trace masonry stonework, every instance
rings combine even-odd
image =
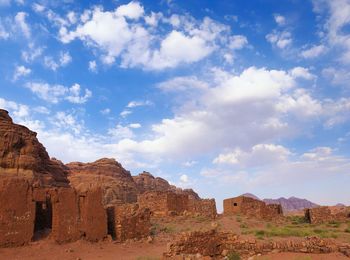
[[[253,217],[267,220],[271,220],[283,216],[283,213],[281,205],[275,204],[271,204],[267,205],[265,202],[248,197],[242,196],[227,199],[223,200],[224,212],[225,215],[234,214],[241,214],[245,215],[249,217]]]

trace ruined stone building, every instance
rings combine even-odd
[[[83,238],[90,241],[96,241],[105,238],[109,233],[117,242],[132,238],[139,238],[149,235],[151,211],[164,210],[180,214],[186,210],[200,214],[210,212],[216,215],[215,200],[201,200],[193,190],[182,190],[170,185],[167,181],[144,173],[134,177],[114,159],[101,159],[91,163],[84,163],[76,162],[65,165],[56,159],[51,159],[43,145],[37,140],[36,133],[23,126],[13,123],[7,111],[0,109],[0,246],[15,246],[22,245],[44,236],[49,236],[59,243],[72,241]],[[146,194],[149,190],[167,192],[165,200],[153,200],[160,205],[155,206],[141,202],[137,205],[139,195]]]
[[[211,218],[215,218],[217,214],[215,200],[213,199],[197,199],[185,193],[181,194],[169,191],[148,191],[138,196],[138,204],[142,207],[149,208],[154,216],[163,216],[186,215],[198,215],[205,216]]]
[[[278,204],[266,204],[265,202],[248,197],[242,196],[238,197],[231,198],[223,200],[224,213],[225,215],[236,214],[241,214],[249,217],[253,217],[262,219],[271,220],[283,216],[282,206]]]
[[[343,222],[350,221],[350,207],[336,207],[320,206],[322,207],[318,207],[305,210],[305,218],[309,223],[314,224],[320,224],[334,221],[339,222]]]

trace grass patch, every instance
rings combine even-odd
[[[159,230],[165,233],[174,233],[175,232],[175,228],[172,226],[166,226],[162,228]]]
[[[305,217],[303,216],[288,216],[287,218],[293,225],[297,225],[304,224],[308,223]]]
[[[205,222],[209,220],[205,217],[203,216],[197,216],[196,218],[195,216],[195,221],[198,222]]]
[[[235,252],[231,252],[227,255],[227,259],[230,260],[241,260],[241,258],[239,254]]]
[[[236,219],[237,222],[242,222],[242,220],[240,216],[237,216]]]
[[[281,227],[272,227],[272,228],[264,230],[256,230],[254,235],[258,238],[267,237],[299,237],[314,236],[318,236],[322,238],[337,238],[338,236],[335,232],[335,231],[324,229],[317,228],[313,229],[309,228],[301,228]]]
[[[329,227],[335,228],[339,228],[341,224],[340,222],[335,221],[331,221],[326,225]]]
[[[241,225],[240,223],[240,228],[245,229],[249,228],[248,227],[246,223],[242,223]]]
[[[350,228],[347,228],[343,231],[346,233],[350,233]]]

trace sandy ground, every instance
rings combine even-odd
[[[167,243],[173,241],[176,234],[186,231],[202,230],[203,231],[211,229],[214,223],[210,220],[201,218],[191,218],[178,217],[174,218],[168,218],[152,220],[154,230],[156,237],[152,243],[147,243],[146,240],[142,241],[131,241],[122,244],[111,241],[104,241],[96,243],[91,243],[83,240],[77,242],[59,245],[52,241],[49,236],[35,242],[33,242],[26,246],[14,248],[0,248],[0,260],[24,259],[33,260],[59,260],[64,259],[71,260],[116,259],[127,260],[131,259],[136,260],[152,260],[161,259],[163,254],[167,249]],[[261,256],[254,259],[259,260],[319,260],[350,259],[340,253],[326,254],[308,254],[286,253],[276,253]],[[214,222],[219,230],[224,231],[232,231],[240,235],[241,231],[240,224],[245,223],[254,228],[262,228],[267,224],[257,220],[250,220],[240,217],[221,217]],[[279,240],[284,238],[274,238]]]

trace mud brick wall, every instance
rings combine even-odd
[[[198,216],[203,216],[214,219],[215,217],[216,219],[217,213],[215,199],[189,199],[188,206],[188,212],[191,214]]]
[[[97,241],[102,239],[107,236],[107,215],[106,211],[103,206],[102,202],[102,198],[103,194],[101,189],[91,189],[86,192],[77,194],[77,199],[79,207],[79,228],[80,232],[84,238],[90,241]]]
[[[123,204],[125,205],[116,206],[112,208],[114,211],[114,229],[115,241],[122,242],[129,239],[140,239],[146,237],[150,234],[150,226],[151,228],[150,216],[151,214],[149,209],[145,208],[140,208],[138,204]]]
[[[74,241],[79,239],[81,234],[80,234],[78,225],[79,217],[79,211],[76,194],[74,188],[62,188],[51,191],[52,212],[52,237],[59,243]]]
[[[163,192],[154,192],[150,191],[152,192],[146,192],[138,196],[137,202],[141,208],[149,208],[154,216],[165,216],[168,214],[167,193]]]
[[[152,191],[146,192],[138,196],[138,204],[143,208],[149,208],[154,216],[160,216],[179,215],[188,209],[188,195],[182,194],[177,194],[173,192]]]
[[[266,203],[249,197],[239,196],[239,197],[227,199],[224,200],[224,214],[242,214],[247,216],[252,217],[269,220],[283,216],[282,206],[276,204],[272,204],[266,205]]]
[[[19,246],[28,243],[32,238],[34,229],[35,207],[35,203],[31,201],[32,193],[29,183],[25,179],[19,178],[13,178],[1,178],[0,181],[0,246]]]
[[[305,218],[312,224],[319,224],[334,221],[340,222],[344,222],[350,220],[350,208],[344,208],[341,210],[337,212],[332,212],[331,208],[326,206],[321,206],[323,207],[319,207],[305,210]]]
[[[209,256],[215,259],[222,259],[224,251],[229,252],[234,251],[245,257],[260,254],[265,254],[273,251],[286,252],[317,253],[325,253],[340,252],[347,256],[350,256],[350,244],[339,243],[331,239],[323,239],[315,237],[310,237],[295,239],[289,239],[278,241],[262,241],[254,239],[248,239],[240,238],[237,234],[220,232],[213,230],[212,231],[202,232],[190,232],[179,236],[176,241],[168,245],[168,250],[164,255],[164,259],[169,259],[179,255],[184,256],[188,259],[196,259],[195,256],[198,252],[203,256]]]
[[[177,194],[172,192],[168,192],[166,196],[167,196],[167,207],[168,215],[180,215],[185,212],[188,208],[188,206],[189,200],[188,195],[182,194]]]

